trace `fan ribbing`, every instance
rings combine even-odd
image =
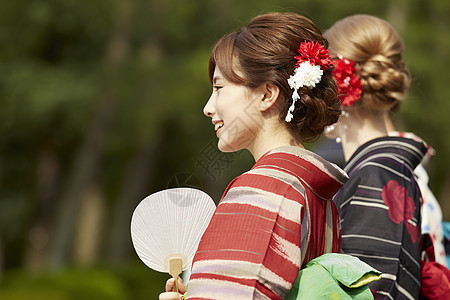
[[[157,192],[147,197],[138,204],[132,216],[131,225],[131,234],[134,247],[140,259],[149,267],[160,272],[168,272],[168,259],[175,256],[180,256],[183,260],[183,270],[187,269],[191,264],[201,238],[215,210],[215,205],[211,197],[202,191],[190,188],[174,188]]]

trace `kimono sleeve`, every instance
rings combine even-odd
[[[250,174],[244,174],[233,181],[215,212],[210,224],[202,238],[194,260],[187,296],[188,299],[229,299],[234,295],[238,295],[239,299],[282,299],[292,286],[298,274],[301,258],[300,241],[302,205],[300,200],[305,197],[290,185],[267,176],[257,176]]]

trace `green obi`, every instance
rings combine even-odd
[[[381,273],[367,264],[355,257],[349,255],[334,253],[329,253],[320,256],[310,261],[304,268],[299,271],[299,274],[292,288],[285,299],[287,300],[310,299],[374,299],[372,294],[367,284],[381,278]]]

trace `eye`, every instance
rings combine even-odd
[[[222,88],[222,86],[214,85],[213,87],[214,91],[217,91]]]

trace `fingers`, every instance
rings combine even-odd
[[[165,291],[168,292],[172,292],[174,285],[174,279],[172,278],[168,279],[166,282]]]
[[[171,278],[166,281],[166,285],[165,288],[166,292],[172,292],[175,284],[175,282],[174,278]],[[179,276],[178,279],[178,292],[182,294],[184,294],[186,291],[186,287],[182,281],[182,280]]]
[[[178,292],[182,294],[186,293],[186,285],[185,285],[180,277],[178,277]]]
[[[182,294],[174,292],[164,292],[159,295],[159,300],[180,300],[182,296]]]
[[[178,300],[182,299],[182,295],[186,292],[186,287],[183,283],[180,277],[178,277],[178,283],[177,281],[178,287],[178,291],[180,292],[173,292],[173,287],[174,289],[175,282],[174,278],[171,278],[166,281],[166,287],[165,285],[166,292],[159,295],[159,300]]]

